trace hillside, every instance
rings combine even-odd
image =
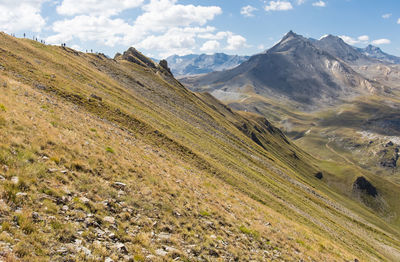
[[[250,113],[235,112],[206,93],[192,93],[172,77],[164,63],[156,64],[132,48],[114,60],[101,55],[83,53],[67,48],[48,46],[26,39],[19,39],[0,33],[0,167],[0,215],[0,254],[6,261],[99,261],[158,261],[178,259],[186,261],[272,260],[289,261],[337,261],[358,259],[362,261],[394,261],[400,258],[398,194],[400,188],[385,179],[349,166],[318,161],[300,149],[264,118]],[[378,194],[372,196],[358,181],[361,175],[376,188]]]
[[[182,56],[174,55],[167,58],[166,59],[172,71],[175,76],[185,76],[202,74],[209,73],[215,71],[221,71],[233,68],[237,66],[245,61],[250,57],[247,56],[229,55],[222,53],[218,53],[214,54],[206,54],[196,55],[194,54]]]

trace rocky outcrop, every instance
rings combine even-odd
[[[353,191],[356,191],[365,193],[370,196],[375,197],[379,194],[378,193],[376,187],[371,184],[365,177],[361,176],[356,179],[356,180],[353,184]]]
[[[135,49],[136,48],[131,47],[120,56],[120,58],[127,61],[132,62],[145,67],[156,68],[156,64],[150,59],[145,56],[140,52]]]
[[[168,73],[172,75],[171,69],[168,67],[168,63],[167,60],[163,60],[165,59],[161,60],[160,60],[159,64],[161,68],[165,69]]]
[[[314,176],[318,179],[322,179],[323,177],[323,173],[321,172],[317,172]]]

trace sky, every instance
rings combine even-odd
[[[70,47],[82,51],[100,52],[112,57],[118,52],[122,52],[131,46],[152,58],[163,58],[175,54],[179,55],[222,52],[230,54],[249,55],[261,52],[273,46],[290,30],[304,36],[318,39],[327,34],[331,34],[339,36],[348,43],[358,47],[364,47],[370,44],[378,46],[387,53],[400,56],[400,0],[217,0],[34,0],[0,0],[0,31],[22,37],[24,33],[30,38],[34,37],[52,44],[66,43]]]

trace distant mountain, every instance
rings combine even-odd
[[[229,96],[233,93],[245,93],[250,91],[263,96],[287,99],[297,102],[302,106],[309,109],[319,105],[331,104],[343,98],[355,95],[374,88],[372,82],[368,80],[353,70],[350,66],[343,62],[344,58],[355,60],[364,58],[362,54],[356,56],[359,52],[348,46],[342,40],[329,38],[318,44],[290,31],[283,38],[280,42],[264,53],[255,55],[238,67],[222,72],[216,72],[203,76],[187,78],[182,80],[185,84],[194,90],[201,91],[209,91],[222,100],[226,100],[225,95]],[[338,41],[334,46],[330,44],[331,40]],[[341,60],[332,54],[340,54]],[[328,53],[323,46],[330,47]],[[341,50],[335,46],[342,46],[345,50]]]
[[[228,55],[223,53],[218,53],[211,55],[204,54],[198,55],[194,54],[183,56],[174,55],[167,58],[166,59],[170,68],[174,75],[178,76],[191,75],[203,74],[208,73],[215,71],[221,71],[233,68],[237,66],[247,60],[250,57],[248,56]]]
[[[319,40],[311,42],[317,47],[344,61],[348,62],[352,64],[365,64],[376,63],[375,59],[366,55],[362,52],[361,52],[356,48],[344,42],[343,39],[337,36],[327,35]]]
[[[396,64],[400,64],[400,57],[398,57],[388,54],[384,52],[378,47],[371,45],[369,45],[365,48],[357,48],[357,50],[363,54],[368,57],[374,58],[382,61],[385,62]]]

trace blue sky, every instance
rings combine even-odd
[[[377,45],[389,53],[400,56],[400,1],[396,0],[266,0],[104,0],[59,0],[55,1],[43,0],[0,0],[0,30],[20,36],[25,33],[30,37],[34,36],[54,45],[64,42],[69,46],[82,51],[91,50],[112,56],[117,52],[122,52],[132,45],[146,54],[156,58],[162,58],[172,54],[206,53],[223,52],[231,54],[249,55],[260,52],[270,47],[290,30],[307,37],[319,38],[327,33],[340,36],[348,43],[361,47],[371,44]]]

